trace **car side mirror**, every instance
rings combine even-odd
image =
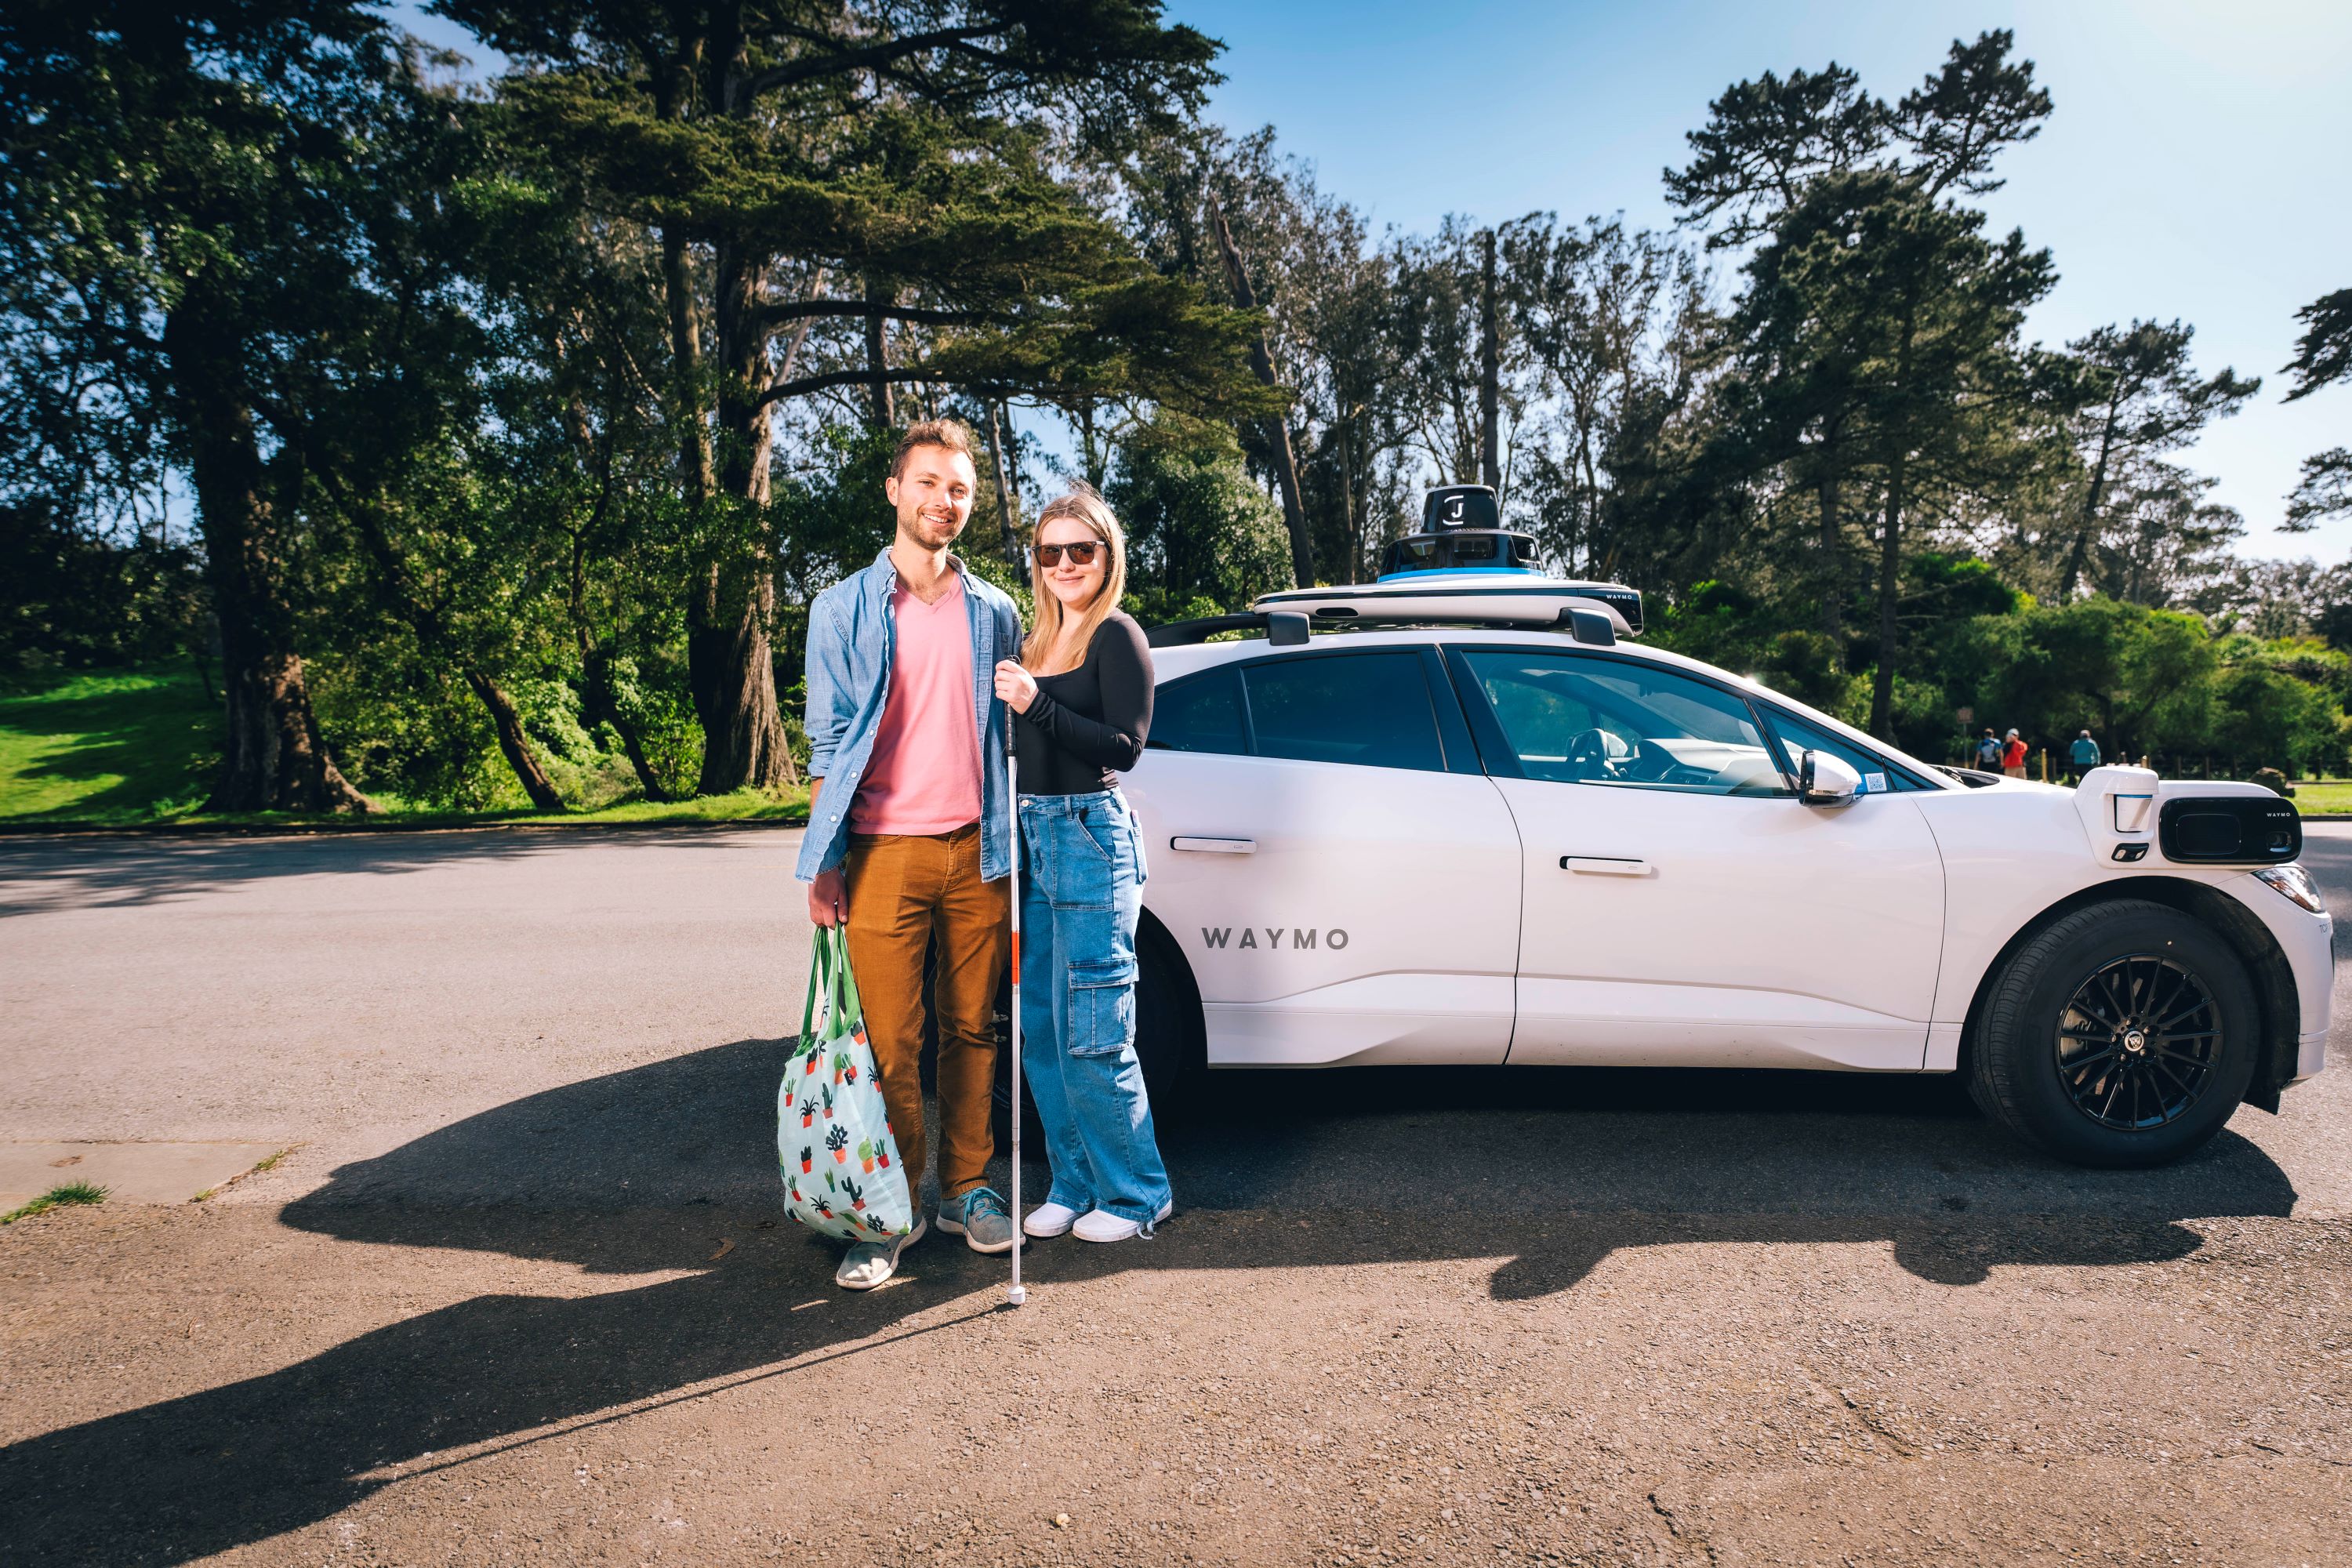
[[[1801,804],[1818,806],[1842,806],[1851,804],[1861,793],[1863,782],[1860,774],[1843,761],[1827,752],[1807,750],[1801,753],[1799,765],[1798,797]]]

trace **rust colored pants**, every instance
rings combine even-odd
[[[992,1011],[1008,955],[1008,881],[983,882],[980,873],[980,827],[975,825],[937,836],[851,835],[845,868],[847,943],[888,1115],[918,1205],[929,1147],[919,1067],[924,1031],[923,969],[927,947],[936,936],[940,956],[932,991],[939,1012],[937,1098],[940,1123],[939,1180],[942,1201],[983,1184],[985,1165],[992,1154],[992,1112],[996,1047]]]

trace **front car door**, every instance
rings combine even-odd
[[[1512,1063],[1796,1066],[1917,1070],[1923,1064],[1942,938],[1942,862],[1924,818],[1881,762],[1873,792],[1841,808],[1797,804],[1756,706],[1733,688],[1637,657],[1525,646],[1453,647],[1447,656],[1488,764],[1516,818],[1525,847],[1525,903]]]
[[[1508,809],[1479,764],[1451,683],[1432,648],[1395,645],[1267,655],[1173,679],[1158,689],[1150,748],[1126,785],[1148,836],[1147,907],[1184,948],[1202,1000],[1211,1066],[1393,1061],[1500,1063],[1511,1034],[1521,850]]]

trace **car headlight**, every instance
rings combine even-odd
[[[2315,914],[2327,913],[2322,895],[2312,878],[2298,863],[2257,868],[2252,874],[2305,910]]]

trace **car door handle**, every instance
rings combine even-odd
[[[1653,874],[1654,868],[1648,861],[1643,858],[1564,855],[1559,859],[1561,868],[1580,874],[1643,877]]]
[[[1171,838],[1171,846],[1175,850],[1225,854],[1246,854],[1255,852],[1256,846],[1255,839],[1220,837],[1178,836]]]

